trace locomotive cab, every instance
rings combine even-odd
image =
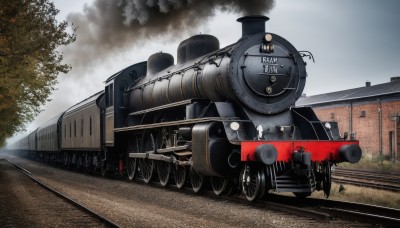
[[[100,105],[101,111],[101,133],[102,149],[103,153],[102,158],[103,163],[102,166],[102,173],[104,174],[109,170],[115,171],[116,169],[119,173],[123,173],[124,168],[121,164],[125,158],[124,147],[125,149],[127,139],[122,136],[116,136],[113,129],[118,128],[125,127],[128,117],[129,112],[128,105],[128,90],[129,86],[137,81],[146,74],[146,69],[147,65],[145,61],[126,68],[108,78],[105,82],[104,96]]]

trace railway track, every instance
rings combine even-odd
[[[278,202],[282,204],[292,205],[296,205],[312,211],[323,213],[327,214],[327,219],[333,219],[337,218],[363,222],[370,224],[382,225],[392,227],[400,227],[400,210],[392,208],[352,202],[340,201],[324,199],[319,199],[309,198],[303,199],[279,195],[279,196],[270,197],[269,201]]]
[[[104,225],[107,227],[121,227],[121,226],[102,215],[81,204],[73,199],[45,184],[39,180],[32,176],[31,172],[30,171],[25,169],[17,164],[7,159],[4,159],[14,166],[20,170],[29,178],[38,185],[62,199],[72,205],[99,221]]]
[[[400,175],[395,173],[388,172],[384,172],[365,170],[361,170],[340,168],[336,168],[335,172],[333,174],[333,181],[340,184],[348,184],[373,188],[392,191],[400,192]]]
[[[258,208],[279,211],[298,216],[298,217],[311,219],[315,221],[315,223],[324,222],[332,223],[340,225],[354,225],[354,221],[366,224],[373,224],[389,226],[395,226],[400,227],[400,210],[389,208],[370,205],[347,202],[309,198],[303,199],[293,197],[271,194],[269,194],[267,198],[256,202],[249,202],[242,196],[235,195],[233,196],[217,196],[211,191],[203,191],[202,196],[210,197],[218,201],[232,201],[240,204]],[[171,191],[177,191],[191,195],[197,195],[189,186],[179,189],[172,185],[165,187],[161,186],[158,182],[154,181],[150,183],[154,187]],[[143,180],[137,179],[133,182],[136,184],[146,185]],[[115,178],[117,179],[129,182],[124,178],[119,177]],[[118,227],[115,223],[109,226]],[[116,179],[111,176],[107,176],[109,178]]]
[[[201,191],[202,194],[213,199],[222,201],[227,200],[254,207],[280,211],[295,215],[301,217],[306,217],[321,222],[337,222],[338,220],[342,220],[338,225],[354,225],[352,222],[356,221],[361,223],[361,225],[367,225],[371,224],[378,225],[382,225],[390,227],[400,227],[400,210],[392,208],[378,206],[351,202],[323,199],[305,198],[305,199],[287,196],[272,194],[268,194],[266,198],[255,202],[250,202],[243,196],[238,195],[230,196],[216,196],[213,191]],[[167,189],[184,192],[186,194],[198,195],[188,186],[178,190],[175,186],[162,187],[158,182],[152,182],[151,184],[155,187],[163,189]],[[140,180],[135,181],[145,185],[144,181]],[[343,220],[347,221],[351,223],[344,223]]]

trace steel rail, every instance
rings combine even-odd
[[[24,174],[37,184],[58,197],[62,199],[86,213],[99,220],[105,225],[109,227],[115,227],[117,228],[122,227],[108,218],[100,214],[81,204],[73,199],[62,193],[54,189],[32,176],[31,172],[30,172],[17,164],[7,159],[4,160],[8,160],[7,161],[18,169],[22,171],[23,175]]]
[[[375,171],[363,170],[350,169],[338,168],[333,174],[332,178],[334,182],[341,184],[349,184],[357,186],[363,186],[372,188],[392,191],[399,192],[400,190],[400,176],[393,173]]]
[[[390,185],[382,183],[373,183],[365,181],[356,180],[352,179],[341,179],[334,177],[332,178],[333,182],[340,184],[347,184],[357,186],[367,187],[377,189],[392,191],[396,192],[400,192],[400,186]]]
[[[203,195],[210,197],[216,200],[231,201],[260,208],[267,208],[274,211],[281,211],[303,217],[306,217],[321,221],[323,220],[346,219],[352,221],[356,220],[362,222],[367,222],[373,224],[380,224],[388,226],[393,226],[400,227],[400,209],[391,208],[351,202],[322,199],[308,198],[304,199],[281,195],[270,194],[270,195],[267,200],[260,200],[257,202],[250,202],[240,196],[217,196],[211,191],[203,191]],[[166,187],[161,186],[158,182],[152,180],[151,186],[166,190],[184,192],[182,193],[193,195],[199,195],[198,193],[194,193],[190,187],[184,187],[182,190],[173,185],[169,185]],[[140,178],[136,178],[134,182],[138,184],[147,185]],[[119,227],[118,225],[113,223],[115,227]],[[27,176],[31,177],[31,175],[26,174]]]
[[[308,198],[304,199],[286,196],[280,196],[278,195],[271,200],[291,205],[302,205],[303,207],[311,209],[329,214],[334,217],[360,221],[361,222],[367,222],[371,224],[380,224],[388,226],[400,227],[400,209],[391,208],[367,204],[364,204],[352,202],[323,199]]]

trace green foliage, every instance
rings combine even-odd
[[[53,3],[48,0],[0,0],[0,146],[4,145],[4,140],[16,132],[23,130],[24,124],[32,120],[39,112],[41,107],[47,100],[57,82],[57,77],[60,72],[66,73],[70,70],[70,66],[62,63],[62,54],[57,51],[58,46],[67,45],[75,40],[75,31],[68,32],[69,25],[66,21],[58,22],[55,18],[59,11],[55,8]]]

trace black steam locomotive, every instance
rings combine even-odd
[[[265,32],[265,22],[269,18],[262,16],[249,16],[238,19],[242,24],[242,36],[236,43],[220,49],[218,39],[209,35],[195,35],[179,44],[176,65],[173,57],[166,53],[155,53],[145,62],[134,64],[107,79],[105,89],[60,114],[19,142],[17,148],[29,151],[36,156],[65,165],[89,169],[99,169],[104,174],[111,171],[126,175],[132,180],[138,175],[147,183],[157,178],[163,186],[173,182],[179,188],[191,184],[195,192],[201,191],[208,179],[216,195],[239,190],[250,200],[260,198],[268,191],[291,192],[300,197],[306,197],[316,190],[323,190],[329,197],[331,182],[331,166],[340,162],[358,162],[362,153],[357,141],[340,137],[336,122],[321,122],[310,107],[294,107],[295,102],[301,95],[305,85],[307,74],[303,57],[308,53],[300,53],[288,41],[276,34]]]

